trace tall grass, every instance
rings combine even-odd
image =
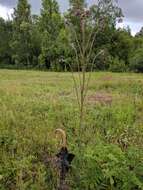
[[[56,189],[57,177],[56,173],[47,160],[54,156],[57,151],[57,143],[53,131],[58,127],[63,127],[67,132],[69,149],[76,154],[76,158],[73,162],[73,168],[67,179],[72,189],[81,190],[107,189],[118,190],[125,189],[130,190],[139,189],[143,189],[143,121],[142,117],[143,111],[143,79],[142,75],[132,74],[94,73],[92,73],[92,79],[89,85],[89,91],[87,97],[87,113],[84,119],[84,132],[82,135],[82,145],[83,150],[81,155],[77,146],[77,129],[79,124],[77,103],[73,91],[73,81],[70,73],[58,73],[27,71],[17,71],[1,70],[0,73],[0,190],[51,190]]]

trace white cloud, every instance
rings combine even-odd
[[[5,19],[11,18],[11,14],[13,13],[13,9],[0,5],[0,17],[1,17]]]
[[[131,32],[133,36],[138,32],[139,32],[143,25],[142,23],[138,22],[134,22],[126,20],[124,22],[124,27],[129,26],[131,28]]]

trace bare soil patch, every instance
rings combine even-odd
[[[112,95],[104,92],[96,92],[95,94],[88,96],[88,102],[91,103],[98,103],[102,104],[111,105],[111,104],[113,100],[113,99]]]

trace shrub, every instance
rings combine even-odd
[[[119,58],[117,57],[115,58],[113,58],[109,68],[110,71],[115,72],[123,72],[127,71],[127,66],[126,66],[124,61],[123,60],[119,60]]]
[[[99,53],[99,56],[97,52],[97,56],[98,55],[95,61],[95,64],[94,69],[97,70],[108,70],[111,60],[111,57],[107,49],[102,50],[103,52],[104,53]]]
[[[143,72],[143,49],[138,49],[130,59],[130,68],[132,71],[139,72]]]
[[[100,141],[96,145],[92,146],[86,146],[81,158],[80,159],[76,164],[75,168],[80,168],[80,170],[79,171],[75,170],[76,174],[73,179],[74,183],[75,183],[73,189],[82,189],[91,190],[95,189],[104,190],[111,189],[122,190],[120,189],[133,190],[133,189],[142,190],[143,188],[143,182],[142,184],[143,177],[141,177],[141,172],[143,168],[141,162],[141,157],[143,156],[143,152],[137,149],[130,147],[127,152],[122,151],[117,145],[109,144],[105,144]]]

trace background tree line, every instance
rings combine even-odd
[[[6,20],[0,17],[0,68],[32,68],[47,69],[55,71],[68,71],[70,63],[74,63],[76,59],[72,47],[73,41],[71,33],[67,28],[66,25],[67,20],[76,26],[76,31],[77,37],[80,43],[80,37],[78,17],[78,12],[81,6],[88,9],[89,13],[87,32],[92,34],[92,30],[96,35],[94,45],[92,51],[93,57],[102,50],[103,53],[96,57],[94,64],[94,70],[106,70],[119,72],[130,71],[143,72],[143,28],[134,38],[131,34],[130,28],[122,29],[116,29],[117,22],[120,22],[123,16],[122,10],[115,4],[114,0],[99,0],[97,5],[92,5],[91,7],[87,8],[86,4],[84,0],[69,0],[70,5],[69,9],[63,14],[59,11],[59,6],[56,0],[42,0],[42,7],[39,15],[32,15],[31,11],[31,7],[27,0],[19,0],[12,16],[12,19]],[[76,62],[74,68],[76,71]],[[75,11],[77,15],[74,15]]]

